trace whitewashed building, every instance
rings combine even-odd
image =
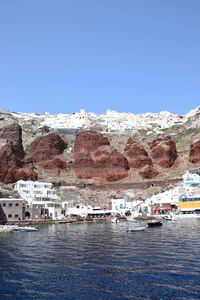
[[[120,198],[114,199],[116,198],[111,199],[112,205],[112,214],[119,214],[124,215],[128,212],[138,211],[141,205],[144,201],[139,199],[137,200],[132,201],[128,201],[128,197],[125,196],[124,198]]]
[[[17,190],[21,197],[29,203],[33,201],[46,201],[57,200],[57,196],[54,188],[53,187],[52,183],[45,182],[31,181],[27,181],[19,180],[15,185],[15,190]]]

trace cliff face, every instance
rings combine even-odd
[[[6,183],[10,183],[15,182],[20,179],[24,179],[25,180],[29,179],[36,180],[38,175],[34,172],[31,164],[25,164],[23,160],[25,155],[22,143],[22,131],[21,127],[17,124],[13,124],[11,125],[0,129],[0,142],[1,140],[0,147],[0,181]]]
[[[199,140],[195,141],[195,142],[191,144],[190,148],[190,152],[189,161],[194,164],[199,164],[200,162],[200,140]]]
[[[166,136],[166,137],[157,138],[153,140],[153,141],[149,143],[150,152],[150,156],[152,159],[154,165],[157,165],[163,168],[169,168],[173,166],[178,156],[175,143],[171,138],[170,136]]]
[[[79,133],[76,138],[74,145],[74,155],[73,172],[75,177],[81,179],[94,179],[102,181],[116,181],[128,177],[128,163],[125,157],[117,151],[117,150],[110,146],[109,140],[98,133],[91,131]]]
[[[46,134],[41,134],[34,137],[33,141],[27,144],[29,151],[25,153],[22,142],[22,129],[18,124],[14,123],[0,128],[0,181],[6,183],[11,183],[21,179],[25,180],[30,179],[35,180],[45,174],[53,176],[55,181],[62,180],[66,180],[66,174],[71,180],[82,179],[92,179],[98,182],[131,181],[135,180],[139,181],[146,180],[150,180],[154,178],[164,179],[177,169],[176,174],[182,175],[183,171],[195,164],[200,164],[200,140],[192,143],[186,143],[190,146],[190,153],[188,149],[188,158],[185,154],[181,156],[182,164],[178,164],[180,159],[176,147],[175,143],[170,136],[160,136],[154,139],[148,138],[145,133],[141,139],[138,134],[138,138],[132,137],[130,132],[128,139],[124,135],[123,144],[119,133],[116,136],[117,143],[114,144],[111,135],[106,136],[96,131],[84,131],[77,134],[72,142],[67,141],[57,133],[53,132]],[[71,163],[67,163],[65,154],[70,152],[71,158]],[[179,141],[179,149],[182,149],[184,145]],[[185,135],[181,135],[185,142],[185,137],[188,132],[187,130]]]
[[[132,138],[129,138],[125,145],[124,152],[124,154],[128,161],[130,169],[131,168],[140,168],[146,166],[152,166],[152,161],[144,147],[136,140]]]
[[[35,138],[35,140],[31,143],[29,153],[25,160],[28,162],[29,161],[33,163],[36,167],[36,168],[40,168],[44,171],[48,173],[54,174],[55,176],[60,175],[60,171],[66,170],[68,165],[66,161],[64,160],[63,155],[64,150],[67,148],[67,142],[58,135],[59,134],[53,133],[47,133],[49,134],[44,134]]]

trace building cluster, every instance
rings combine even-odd
[[[156,114],[148,113],[143,114],[121,113],[110,110],[106,110],[108,111],[104,114],[86,113],[83,109],[78,113],[69,114],[47,115],[45,116],[45,120],[41,124],[41,126],[47,126],[53,129],[66,128],[76,128],[78,129],[83,128],[87,128],[93,126],[100,127],[109,132],[113,132],[130,131],[141,129],[160,129],[167,128],[175,124],[180,124],[184,123],[185,119],[177,115],[174,115],[168,112],[154,113]]]
[[[157,214],[169,212],[173,210],[179,213],[191,212],[200,211],[200,176],[197,174],[192,174],[187,171],[183,176],[183,181],[175,187],[162,193],[157,194],[145,200],[145,205],[149,212],[154,213],[159,213]]]
[[[28,120],[37,119],[39,122],[41,128],[45,127],[49,127],[53,130],[60,129],[80,129],[94,127],[101,127],[103,131],[114,132],[132,131],[141,129],[152,130],[159,133],[159,130],[167,128],[177,124],[182,124],[190,118],[194,117],[199,111],[199,107],[183,116],[176,115],[166,111],[163,111],[159,113],[148,113],[140,114],[126,113],[122,113],[111,110],[107,110],[105,114],[88,113],[81,107],[80,112],[76,112],[68,114],[61,114],[53,115],[46,112],[44,115],[19,113],[12,113],[12,115],[20,119]]]
[[[142,202],[141,200],[135,201],[129,201],[128,197],[117,199],[111,199],[112,207],[108,209],[97,207],[93,207],[90,205],[85,205],[81,203],[73,206],[73,201],[61,201],[58,197],[54,188],[53,187],[52,183],[34,181],[27,181],[19,180],[15,185],[15,190],[17,190],[21,198],[0,198],[0,221],[6,222],[8,221],[12,222],[22,220],[37,220],[50,219],[52,220],[63,219],[67,217],[83,217],[100,218],[111,215],[124,215],[128,212],[130,212],[138,206]]]
[[[138,199],[130,201],[128,196],[116,199],[115,198],[111,199],[112,206],[109,209],[97,207],[93,207],[90,205],[79,204],[74,205],[72,201],[62,201],[58,197],[52,183],[27,181],[19,180],[15,185],[15,190],[17,190],[21,198],[0,198],[0,221],[35,220],[50,219],[52,220],[63,219],[67,217],[80,217],[101,218],[106,216],[115,215],[126,216],[130,214],[134,217],[134,216],[158,214],[166,214],[172,211],[179,213],[200,213],[200,175],[187,172],[183,176],[183,182],[179,184],[175,187],[162,193],[154,195],[146,200],[142,199]]]
[[[19,180],[15,185],[15,191],[16,189],[21,197],[16,199],[8,198],[0,198],[0,220],[5,221],[12,221],[28,219],[34,220],[39,219],[56,219],[60,218],[65,215],[65,212],[70,203],[65,201],[61,202],[58,198],[54,189],[52,183],[45,182],[31,181],[27,181]]]

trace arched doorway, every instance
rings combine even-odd
[[[31,212],[27,211],[25,213],[25,218],[30,218],[30,213]]]

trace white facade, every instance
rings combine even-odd
[[[54,220],[59,219],[61,219],[65,216],[63,215],[62,214],[62,204],[61,202],[49,201],[32,201],[29,206],[30,206],[31,209],[33,209],[33,206],[37,211],[37,208],[42,206],[48,213],[43,215],[44,218],[48,218],[47,217]],[[38,214],[34,215],[34,219],[36,219],[42,217]]]
[[[90,206],[86,206],[82,204],[78,205],[77,205],[73,207],[68,207],[66,211],[66,215],[70,215],[79,216],[86,217],[88,214],[89,213],[93,211],[93,207],[89,205]]]
[[[182,124],[188,121],[189,118],[193,118],[200,110],[200,106],[196,108],[187,114],[183,116],[174,115],[169,112],[165,111],[158,113],[146,113],[142,114],[122,113],[111,110],[107,110],[105,114],[86,113],[84,109],[81,108],[80,112],[76,112],[67,114],[62,114],[52,115],[48,113],[41,115],[34,114],[16,113],[10,113],[15,117],[19,119],[27,120],[36,120],[41,126],[47,126],[53,129],[62,128],[76,129],[86,127],[91,125],[89,124],[106,127],[108,131],[127,131],[137,130],[142,128],[159,132],[160,129],[164,129],[177,124]]]
[[[112,205],[112,213],[115,214],[119,213],[120,214],[124,214],[129,211],[133,212],[134,211],[138,211],[140,207],[143,202],[143,200],[128,201],[128,198],[124,197],[125,198],[111,199]]]
[[[52,184],[52,183],[43,182],[33,181],[27,181],[19,180],[15,185],[15,190],[17,190],[21,197],[27,201],[29,203],[33,201],[41,201],[56,200],[57,198],[57,196]]]
[[[147,205],[150,213],[151,207],[154,205],[161,204],[169,204],[178,206],[180,198],[184,196],[188,196],[189,197],[195,194],[199,194],[200,192],[200,176],[196,174],[191,174],[187,172],[181,177],[183,178],[183,182],[179,184],[175,187],[162,193],[160,193],[149,198],[145,200],[145,201],[144,205]]]

